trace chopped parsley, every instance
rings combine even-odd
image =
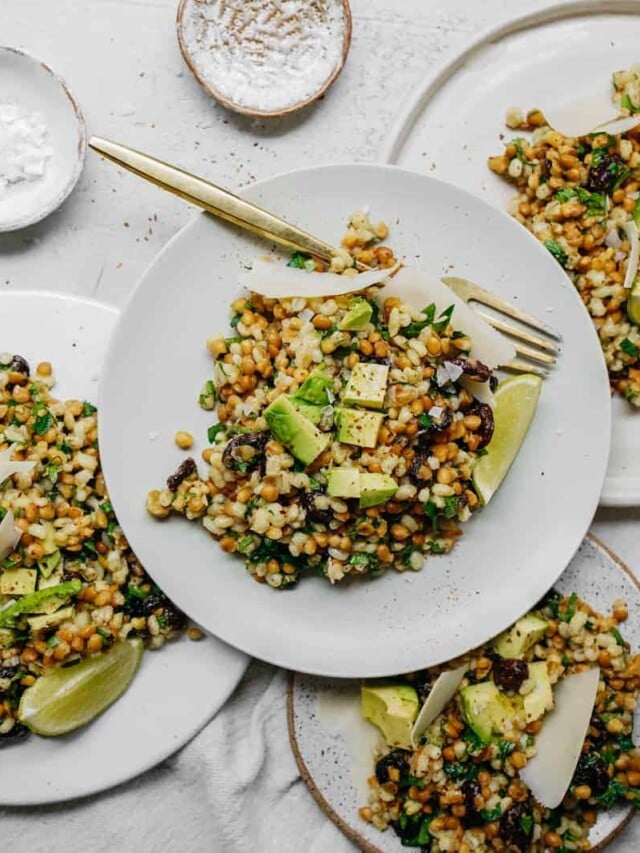
[[[624,338],[620,343],[620,348],[628,355],[634,358],[638,356],[640,351],[636,345],[628,338]]]
[[[624,640],[620,633],[616,628],[612,628],[609,633],[615,638],[617,644],[624,648],[624,644],[625,646]]]
[[[310,255],[296,251],[291,256],[287,264],[288,267],[291,267],[314,271],[316,267],[314,262]]]
[[[520,827],[526,836],[530,836],[533,832],[534,822],[533,816],[529,814],[524,814],[526,815],[521,815],[519,821]]]
[[[610,809],[619,799],[626,799],[627,790],[627,786],[615,780],[611,780],[608,785],[606,790],[597,797],[598,801],[605,809]]]
[[[83,417],[87,417],[93,414],[97,411],[97,407],[85,400],[83,404],[82,413]]]
[[[558,610],[557,615],[560,621],[568,623],[573,617],[576,611],[576,606],[578,597],[575,592],[571,594],[569,599],[565,610],[563,611]]]
[[[462,763],[444,762],[443,768],[445,773],[448,778],[455,782],[465,781],[476,777],[479,769],[473,762]]]
[[[441,313],[438,320],[432,324],[432,328],[438,333],[444,331],[449,324],[454,310],[454,305],[450,305]]]
[[[500,740],[497,746],[498,755],[501,760],[505,759],[514,751],[515,747],[515,743],[511,741],[505,740]]]
[[[406,326],[400,329],[400,333],[406,337],[411,338],[419,336],[422,331],[427,327],[432,324],[435,318],[436,307],[433,302],[420,312],[425,315],[425,321],[413,322]]]
[[[422,505],[426,514],[430,519],[432,523],[432,528],[434,533],[437,534],[439,530],[438,519],[438,509],[434,503],[429,501]]]
[[[218,423],[213,425],[208,428],[207,433],[208,440],[210,444],[214,444],[216,438],[219,433],[225,429],[225,425],[222,423]]]
[[[426,429],[430,429],[433,424],[433,419],[427,414],[421,414],[418,418],[418,422],[421,428]]]
[[[544,241],[544,245],[560,265],[565,268],[568,262],[568,255],[561,247],[557,240],[552,238]]]
[[[607,198],[605,193],[590,192],[582,187],[563,187],[556,192],[555,199],[561,202],[566,202],[573,199],[578,199],[581,203],[586,205],[585,216],[605,216],[607,212]]]
[[[458,497],[454,495],[452,496],[444,497],[444,514],[446,518],[450,519],[456,516],[458,511]]]
[[[527,140],[523,138],[519,137],[511,140],[510,142],[506,143],[507,147],[511,145],[515,147],[516,151],[516,155],[517,159],[521,161],[525,165],[535,165],[536,161],[532,161],[527,159],[524,154],[524,144],[526,144]]]
[[[501,805],[499,802],[494,808],[490,810],[486,809],[481,809],[480,814],[483,820],[487,822],[492,822],[500,819],[502,812]]]
[[[34,429],[34,433],[38,435],[43,435],[54,425],[55,421],[54,417],[48,409],[39,409],[35,419]]]

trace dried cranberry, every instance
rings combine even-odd
[[[508,847],[524,852],[530,850],[530,842],[533,832],[533,817],[529,811],[525,803],[514,803],[501,818],[499,828],[499,835]]]
[[[497,658],[493,664],[493,678],[496,685],[504,690],[517,692],[523,683],[529,676],[529,669],[528,665],[525,661],[510,659]]]
[[[326,496],[325,489],[319,488],[309,491],[301,492],[301,501],[306,511],[307,520],[327,525],[333,520],[333,512],[330,507],[322,508],[318,507],[316,503],[317,497]]]
[[[264,475],[265,465],[265,448],[269,438],[269,434],[265,431],[261,431],[237,435],[230,439],[227,444],[223,453],[222,460],[223,464],[228,468],[243,473],[259,465],[261,473]],[[250,447],[254,450],[254,454],[250,459],[246,459],[236,456],[236,450],[245,446]]]
[[[375,774],[378,782],[382,785],[390,781],[389,772],[391,768],[397,769],[401,777],[408,772],[409,766],[406,751],[399,749],[393,749],[388,753],[377,761],[375,768]]]
[[[481,418],[481,424],[476,433],[480,438],[479,448],[485,447],[490,441],[493,435],[495,424],[492,410],[490,406],[482,403],[476,403],[470,410],[470,414],[474,414]]]
[[[619,183],[623,182],[629,173],[629,170],[622,158],[617,154],[604,153],[597,157],[597,162],[590,167],[587,184],[587,189],[593,192],[605,192],[610,195]]]
[[[460,357],[448,358],[448,362],[458,366],[462,369],[464,375],[473,380],[481,383],[489,381],[492,374],[490,368],[483,363],[475,359],[471,360]]]
[[[10,371],[22,374],[28,376],[30,375],[30,368],[28,362],[21,356],[15,353],[9,366]]]
[[[411,480],[417,485],[423,484],[432,477],[427,477],[427,478],[420,476],[420,471],[424,468],[429,468],[427,461],[430,454],[429,452],[422,451],[418,451],[415,456],[412,462],[408,473]]]
[[[465,809],[465,822],[469,827],[483,822],[476,804],[476,800],[479,796],[482,800],[481,788],[477,779],[469,779],[464,781],[461,787],[461,791],[464,797]]]
[[[176,491],[182,482],[188,477],[197,471],[196,464],[192,457],[189,457],[183,461],[172,475],[167,478],[167,486],[170,491]]]
[[[609,783],[609,779],[606,766],[603,760],[595,753],[582,753],[578,762],[572,781],[572,785],[580,785],[587,784],[591,789],[592,793],[597,795],[603,793],[607,788]]]

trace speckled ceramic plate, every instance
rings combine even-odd
[[[298,674],[292,677],[289,688],[288,717],[291,745],[301,774],[311,793],[322,810],[350,839],[368,853],[397,853],[404,849],[393,831],[381,833],[358,817],[358,808],[367,803],[368,791],[366,780],[373,773],[373,753],[379,738],[378,731],[360,716],[360,682],[322,679]],[[589,536],[583,543],[569,566],[554,586],[565,593],[575,592],[598,610],[608,612],[615,598],[624,598],[628,603],[629,617],[623,628],[624,635],[634,649],[640,647],[640,583],[631,571],[596,538]],[[633,808],[620,807],[600,815],[590,837],[595,849],[601,849],[623,830],[634,814]],[[620,850],[637,850],[640,839],[633,826],[621,840]],[[636,713],[634,734],[637,743],[640,732],[640,714]]]
[[[637,63],[640,34],[640,3],[636,0],[582,0],[562,3],[519,17],[518,3],[510,3],[509,19],[474,39],[465,49],[427,75],[414,92],[385,138],[380,154],[382,160],[432,174],[458,185],[505,211],[514,191],[511,185],[488,170],[486,158],[501,151],[504,140],[499,135],[512,134],[504,125],[505,111],[512,105],[524,109],[558,102],[564,91],[577,96],[590,93],[606,84],[612,71]],[[640,415],[618,395],[612,400],[612,440],[607,472],[600,500],[602,506],[640,506],[640,456],[636,450]],[[574,344],[567,334],[567,347]],[[564,81],[560,92],[558,80]]]
[[[27,741],[0,749],[0,805],[36,805],[85,796],[121,784],[158,764],[189,741],[219,710],[243,675],[249,659],[212,637],[197,643],[184,639],[165,645],[160,651],[145,653],[141,667],[126,694],[89,726],[63,738],[30,737]],[[53,393],[62,397],[96,400],[98,379],[107,343],[118,315],[117,309],[92,301],[52,293],[0,293],[0,315],[5,321],[0,332],[0,351],[20,352],[33,366],[43,359],[52,362],[57,382]]]

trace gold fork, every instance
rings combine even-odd
[[[338,254],[338,249],[268,211],[204,179],[130,147],[95,136],[89,140],[89,146],[103,156],[139,176],[201,208],[212,214],[289,248],[319,257],[328,262]],[[526,314],[504,300],[465,279],[447,277],[442,279],[464,302],[476,301],[541,332],[556,340],[561,340],[561,336],[547,325]],[[480,315],[495,328],[519,341],[516,345],[517,354],[550,368],[554,363],[559,350],[548,341],[480,311]],[[548,375],[546,370],[517,358],[505,367],[518,371],[535,373],[543,377]],[[367,269],[365,265],[359,264],[360,268]]]

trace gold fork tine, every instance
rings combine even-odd
[[[504,369],[518,372],[534,374],[544,379],[549,377],[548,371],[530,364],[519,359],[516,359],[502,367]]]
[[[466,301],[474,300],[497,310],[559,341],[562,340],[562,336],[552,328],[517,308],[501,298],[470,281],[456,277],[446,277],[442,280],[449,286],[462,298]]]
[[[482,311],[477,311],[478,315],[497,330],[509,335],[527,344],[538,347],[554,355],[558,355],[560,350],[551,342],[502,321],[492,315]]]
[[[515,344],[516,352],[520,355],[542,364],[551,366],[556,364],[556,358],[548,354],[521,344]]]

